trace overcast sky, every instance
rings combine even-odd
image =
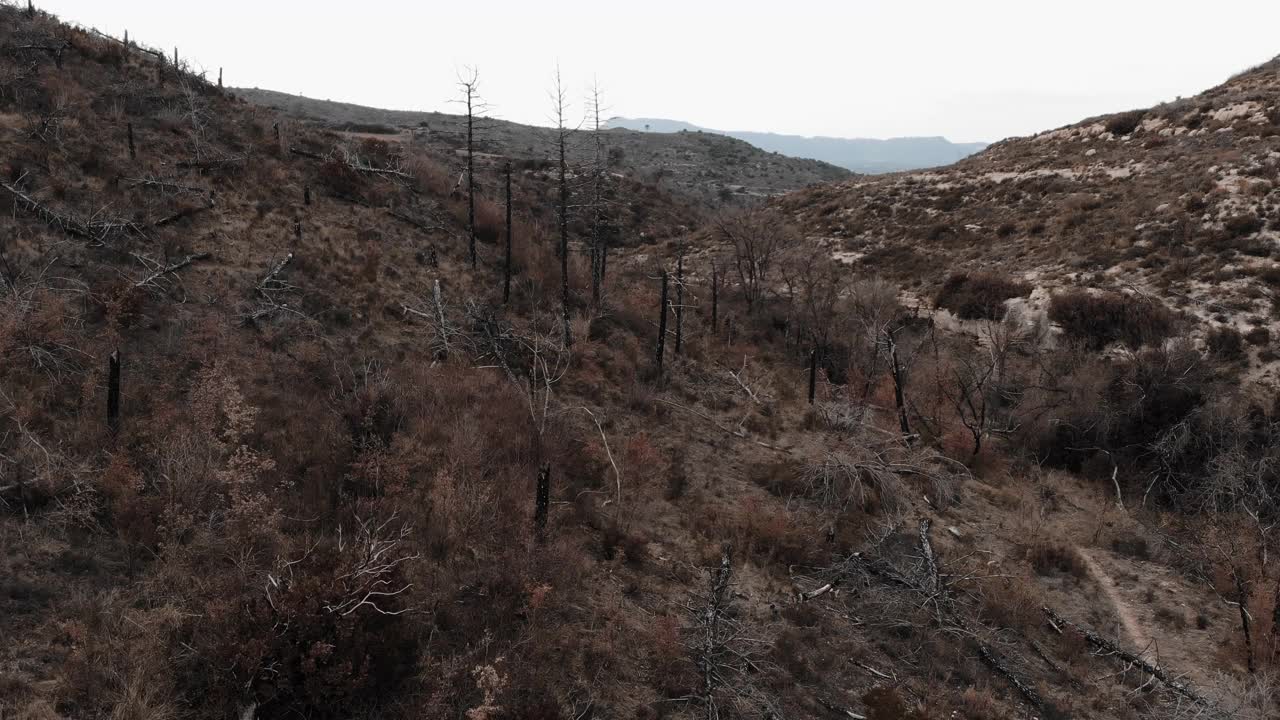
[[[369,0],[358,2],[316,0],[36,0],[36,5],[69,20],[171,49],[216,74],[221,65],[228,85],[264,88],[387,108],[450,111],[459,66],[478,66],[484,95],[500,118],[545,125],[549,116],[548,87],[557,62],[575,102],[597,77],[613,114],[686,120],[710,128],[853,137],[943,135],[955,141],[994,140],[1069,124],[1087,116],[1139,107],[1196,93],[1280,53],[1280,3],[1275,0],[875,0],[724,0],[597,0],[550,3],[530,0]]]

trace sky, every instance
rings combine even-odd
[[[554,3],[531,0],[217,0],[36,0],[37,7],[74,22],[178,52],[214,77],[221,66],[227,85],[267,89],[391,109],[455,111],[459,69],[475,66],[494,116],[528,124],[550,124],[550,88],[557,65],[577,115],[593,81],[602,89],[610,115],[674,118],[710,128],[845,137],[944,136],[953,141],[992,141],[1058,127],[1095,115],[1131,109],[1198,93],[1280,53],[1280,3],[1273,0],[874,0],[764,2],[755,0],[574,0]]]

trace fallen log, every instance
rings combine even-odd
[[[1189,684],[1171,677],[1162,669],[1148,662],[1137,654],[1126,651],[1110,640],[1084,627],[1066,619],[1049,607],[1045,606],[1041,609],[1056,627],[1067,626],[1080,633],[1094,647],[1114,655],[1137,667],[1163,683],[1180,696],[1206,707],[1214,706],[1207,699],[1192,688]]]
[[[155,227],[161,227],[181,220],[198,213],[213,208],[213,203],[207,205],[184,208],[173,214],[155,221],[152,226]]]
[[[199,159],[178,161],[174,166],[180,169],[199,169],[203,170],[220,168],[232,165],[237,165],[243,163],[248,159],[246,155],[223,158],[200,160]]]
[[[14,185],[0,180],[0,187],[12,195],[17,205],[50,225],[70,235],[94,242],[100,242],[111,234],[118,232],[138,232],[137,226],[132,223],[122,222],[86,222],[56,211],[44,205]]]

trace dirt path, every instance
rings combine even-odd
[[[1084,547],[1077,545],[1075,550],[1084,562],[1091,576],[1095,579],[1120,622],[1124,632],[1124,636],[1138,653],[1150,659],[1154,657],[1154,644],[1151,637],[1142,624],[1134,610],[1122,596],[1114,580]]]

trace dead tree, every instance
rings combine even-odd
[[[107,425],[111,435],[116,435],[119,429],[120,409],[120,391],[121,369],[120,354],[118,349],[111,353],[109,357],[108,389],[107,396]]]
[[[808,404],[813,405],[815,401],[816,390],[817,364],[817,349],[811,350],[810,359],[808,393]]]
[[[682,336],[684,311],[683,296],[684,285],[683,276],[683,265],[684,249],[682,244],[677,259],[676,290],[675,315],[675,354],[678,356],[682,354]]]
[[[558,166],[558,189],[557,216],[559,235],[558,253],[560,262],[561,286],[561,308],[564,342],[567,347],[573,344],[570,329],[569,306],[568,234],[570,190],[569,192],[567,155],[571,131],[566,125],[567,102],[558,65],[554,77],[554,84],[552,93],[553,107],[556,123],[554,138],[554,150],[557,156]]]
[[[218,81],[218,85],[219,89],[223,88],[223,68],[219,66]]]
[[[882,334],[882,344],[889,361],[889,371],[894,386],[895,404],[898,415],[900,430],[905,441],[910,444],[912,440],[912,435],[908,418],[905,396],[905,391],[907,380],[907,369],[899,359],[898,346],[894,337],[895,332],[886,328]]]
[[[504,167],[505,183],[505,248],[503,294],[503,304],[509,303],[510,293],[512,270],[512,252],[513,234],[512,211],[512,193],[511,164],[508,160]]]
[[[176,273],[197,261],[208,259],[211,255],[207,253],[190,254],[183,258],[167,265],[145,256],[135,253],[134,257],[148,270],[147,274],[132,284],[132,288],[136,290],[142,290],[161,291],[165,289],[163,281],[166,276]]]
[[[476,187],[474,173],[474,163],[476,144],[477,123],[486,106],[478,93],[479,84],[477,68],[469,67],[461,71],[458,77],[457,84],[461,96],[457,102],[465,105],[466,113],[466,165],[465,172],[467,183],[469,258],[473,270],[477,265],[477,236],[475,220],[475,195]]]
[[[311,193],[309,185],[304,185],[304,206],[311,206]]]
[[[127,137],[129,156],[131,161],[136,159],[136,148],[134,136],[134,131],[132,121],[127,124]]]
[[[663,369],[664,352],[667,327],[668,301],[668,275],[664,268],[661,273],[660,315],[656,347],[656,360],[657,371],[660,376]]]
[[[537,478],[535,492],[535,512],[534,516],[535,536],[539,544],[545,541],[548,516],[550,491],[550,464],[543,464],[540,468]]]
[[[711,327],[713,336],[718,333],[718,307],[719,281],[718,268],[714,260],[711,264]]]
[[[591,215],[591,231],[589,254],[592,282],[592,304],[598,306],[601,299],[608,242],[612,231],[610,207],[612,200],[609,169],[609,155],[601,125],[601,114],[604,109],[601,104],[601,93],[598,83],[594,83],[588,97],[593,129],[594,154],[591,170],[591,197],[589,203]]]
[[[735,265],[749,314],[758,308],[770,286],[777,260],[791,247],[798,242],[798,235],[792,227],[784,222],[774,213],[768,210],[754,209],[731,216],[716,219],[716,228],[721,239],[732,247]]]

